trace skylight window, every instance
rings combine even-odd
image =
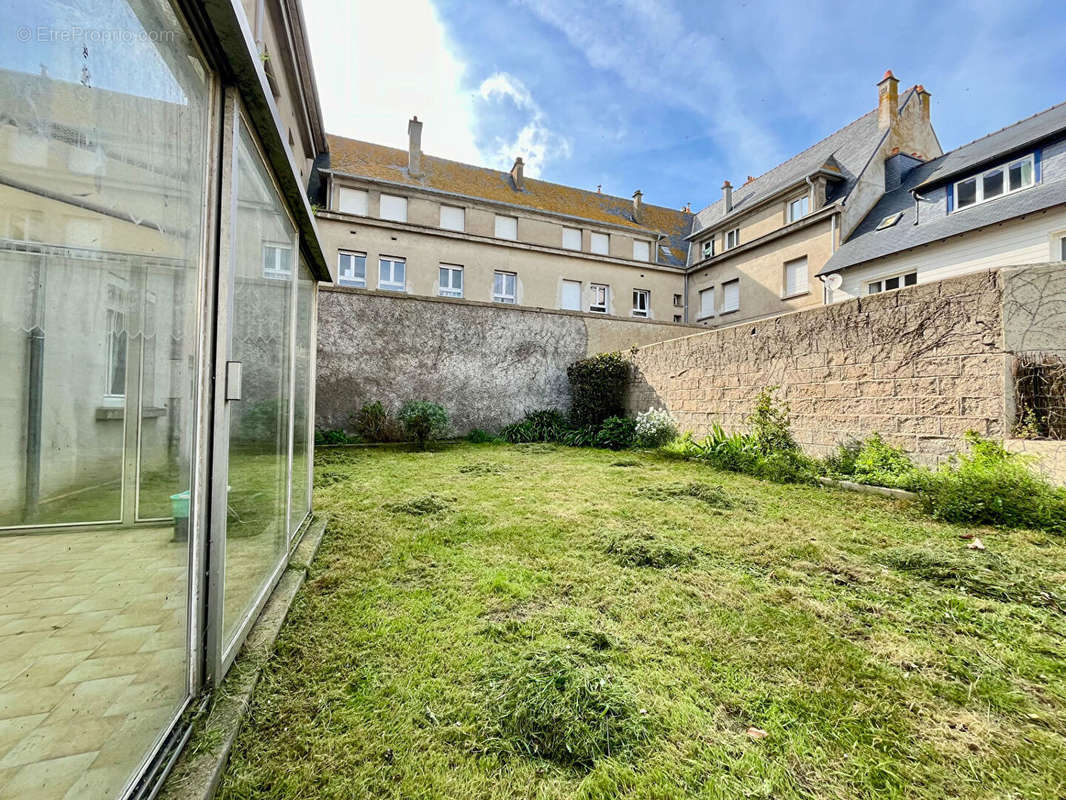
[[[875,230],[881,230],[892,227],[898,223],[902,217],[903,212],[898,212],[887,216],[882,219],[877,226]]]
[[[954,210],[959,210],[1009,194],[1033,186],[1035,182],[1035,160],[1033,155],[1028,155],[1020,159],[984,172],[978,175],[956,183],[953,188]]]

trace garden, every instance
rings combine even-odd
[[[477,432],[467,441],[445,443],[447,411],[428,403],[410,405],[396,422],[408,445],[320,447],[316,454],[316,507],[329,518],[327,535],[268,662],[221,787],[223,798],[966,798],[1046,798],[1066,795],[1066,558],[1062,547],[1063,494],[994,442],[974,438],[959,458],[939,469],[920,468],[876,436],[819,461],[804,456],[790,437],[787,408],[768,390],[753,407],[746,431],[697,438],[679,435],[668,415],[656,410],[625,420],[596,364],[574,370],[575,404],[568,415],[538,411],[499,432]],[[824,486],[823,476],[911,489],[915,499],[884,498]]]

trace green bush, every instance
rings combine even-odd
[[[568,446],[575,447],[592,447],[596,446],[596,438],[600,430],[600,426],[596,425],[588,425],[569,430],[562,436],[562,442]]]
[[[575,362],[568,367],[567,374],[570,383],[572,399],[571,418],[575,425],[582,426],[601,423],[609,417],[622,415],[624,393],[629,371],[628,365],[621,353],[615,352],[595,356]]]
[[[1030,468],[1030,460],[1024,456],[1007,452],[1001,443],[983,438],[970,431],[966,436],[970,449],[935,471],[918,472],[918,486],[920,501],[925,510],[940,519],[951,522],[1034,528],[1066,534],[1066,490],[1052,485]]]
[[[824,472],[831,477],[841,477],[865,484],[907,489],[916,488],[920,482],[919,469],[904,451],[885,442],[877,432],[863,441],[841,444],[835,454],[826,458],[823,463]]]
[[[613,450],[625,449],[633,446],[636,435],[636,423],[634,419],[618,416],[606,418],[595,437],[595,446]]]
[[[502,438],[511,443],[530,443],[553,442],[561,441],[567,430],[567,422],[561,413],[553,409],[546,409],[530,412],[520,421],[507,426],[501,431]]]
[[[352,425],[358,434],[368,442],[386,442],[395,438],[394,423],[386,407],[379,400],[363,405],[351,418]]]
[[[479,428],[473,428],[465,437],[468,442],[475,444],[491,443],[500,441],[499,437],[484,430]]]
[[[678,434],[676,422],[665,409],[650,408],[649,410],[638,414],[636,420],[636,438],[638,446],[648,448],[655,448],[663,446],[674,440]]]
[[[359,441],[357,437],[351,437],[342,430],[336,429],[315,429],[315,445],[324,445],[347,444]]]
[[[448,426],[448,417],[445,408],[438,404],[425,401],[412,401],[405,404],[400,410],[399,419],[405,433],[411,440],[417,443],[420,448],[425,449],[428,442],[441,438],[446,433]]]
[[[761,455],[800,450],[791,432],[790,415],[790,408],[788,404],[775,402],[774,395],[779,387],[773,386],[762,389],[758,395],[752,413],[745,419],[750,429],[749,441]]]

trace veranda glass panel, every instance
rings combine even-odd
[[[237,150],[237,207],[234,220],[235,236],[232,332],[229,359],[243,364],[242,399],[231,403],[227,525],[223,608],[225,641],[228,647],[285,553],[288,539],[288,480],[289,470],[291,335],[295,297],[295,230],[252,138],[242,123]]]
[[[0,526],[14,526],[0,540],[0,781],[0,797],[102,799],[122,795],[179,712],[187,696],[188,527],[194,442],[201,263],[209,123],[209,76],[173,9],[161,0],[40,0],[4,5],[4,27],[11,35],[0,51],[0,282]],[[134,525],[139,517],[155,518],[151,524]]]
[[[311,399],[312,366],[314,353],[313,326],[315,311],[315,281],[305,262],[301,257],[297,288],[295,373],[293,407],[293,443],[292,494],[289,532],[294,533],[310,511],[309,417],[312,412]]]

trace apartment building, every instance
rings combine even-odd
[[[900,152],[889,157],[885,174],[885,193],[855,231],[828,260],[819,274],[830,286],[829,301],[839,301],[987,269],[1066,260],[1066,102],[962,146],[938,158],[923,162]]]
[[[422,152],[422,121],[410,120],[408,151],[329,135],[329,166],[321,169],[325,207],[316,211],[324,248],[335,261],[341,286],[682,323],[685,319],[684,276],[692,214],[645,203],[639,189],[628,199],[527,178],[520,157],[508,173],[433,157]]]
[[[689,320],[705,326],[728,325],[819,305],[827,300],[817,276],[840,244],[848,238],[883,194],[888,157],[893,153],[904,153],[920,162],[941,155],[941,148],[930,121],[930,93],[918,85],[899,95],[898,81],[890,70],[878,84],[878,107],[759,177],[750,177],[738,188],[725,181],[720,200],[696,213],[691,232],[684,238],[690,243],[688,293]]]

